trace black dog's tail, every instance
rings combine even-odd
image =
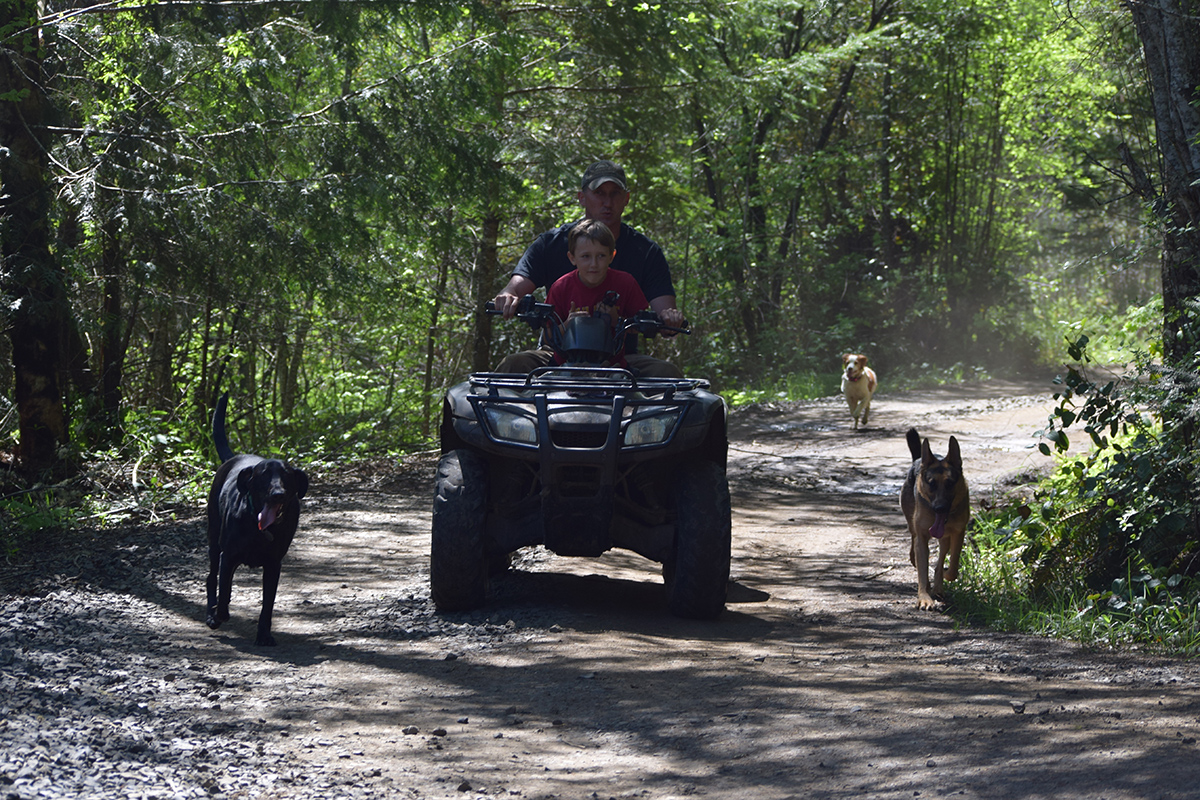
[[[225,430],[225,417],[228,398],[228,391],[219,396],[212,420],[212,435],[217,453],[222,463],[234,457],[234,453],[230,447]]]
[[[913,459],[916,460],[922,458],[922,445],[919,434],[915,428],[911,428],[907,431],[906,438]]]

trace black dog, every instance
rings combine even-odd
[[[263,569],[262,607],[258,622],[256,645],[275,646],[271,631],[273,608],[281,572],[281,563],[297,531],[301,500],[308,490],[308,478],[305,472],[279,460],[250,455],[235,455],[230,448],[224,426],[228,392],[219,398],[212,422],[212,433],[217,452],[222,462],[216,473],[208,501],[208,534],[210,569],[207,580],[207,625],[214,630],[230,618],[229,607],[234,572],[240,564]]]

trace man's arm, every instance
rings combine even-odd
[[[541,286],[550,287],[561,273],[569,271],[571,266],[566,253],[566,238],[562,228],[557,228],[540,235],[530,244],[514,268],[508,284],[494,299],[495,308],[503,313],[504,318],[509,319],[515,314],[519,300]],[[556,271],[550,268],[557,262],[561,262]]]
[[[676,309],[676,299],[674,295],[663,295],[652,299],[649,302],[651,309],[657,313],[667,309]]]

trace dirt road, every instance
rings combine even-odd
[[[118,559],[129,567],[125,581],[78,581],[78,591],[113,595],[113,623],[145,631],[140,658],[122,669],[192,670],[150,701],[153,714],[187,714],[194,732],[230,725],[259,750],[287,759],[287,778],[238,782],[227,773],[206,772],[210,796],[328,797],[717,798],[1180,798],[1194,796],[1200,773],[1200,671],[1195,663],[1088,652],[1070,644],[960,627],[947,616],[915,609],[915,580],[896,496],[909,460],[903,431],[914,425],[943,452],[948,435],[959,437],[974,498],[1009,492],[1046,465],[1031,445],[1049,410],[1051,384],[991,383],[932,391],[877,395],[870,427],[854,433],[840,399],[758,408],[732,416],[730,469],[734,514],[733,583],[726,612],[715,623],[677,620],[666,613],[657,565],[623,552],[592,560],[525,552],[480,613],[440,616],[433,612],[426,583],[431,485],[428,466],[317,480],[285,571],[275,617],[276,649],[253,647],[258,574],[239,572],[231,622],[215,633],[203,627],[203,571],[199,522],[177,525],[179,539],[160,532]]]

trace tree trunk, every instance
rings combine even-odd
[[[105,225],[102,240],[101,266],[104,278],[103,289],[102,330],[100,349],[100,383],[102,418],[101,425],[108,444],[118,443],[121,437],[120,420],[121,390],[124,356],[124,338],[122,334],[122,322],[124,257],[117,231],[118,223],[110,222]]]
[[[6,31],[5,46],[0,55],[0,96],[7,98],[0,102],[0,179],[4,189],[0,194],[0,246],[3,258],[2,280],[8,312],[20,437],[19,458],[21,466],[28,471],[60,470],[59,446],[68,442],[68,428],[59,378],[62,361],[61,333],[67,320],[63,271],[51,252],[49,241],[48,145],[45,125],[50,105],[42,86],[42,43],[38,26],[38,3],[30,0],[10,0],[0,7],[0,29]]]
[[[881,259],[889,270],[899,270],[900,266],[896,241],[896,232],[892,209],[893,204],[891,170],[890,166],[893,146],[892,135],[893,101],[891,61],[890,50],[885,56],[883,65],[880,151],[878,161],[880,202],[879,227]]]
[[[741,248],[733,245],[733,233],[725,221],[726,209],[714,170],[714,165],[720,162],[713,139],[710,136],[705,122],[702,104],[696,94],[692,95],[692,116],[696,133],[698,165],[705,182],[705,191],[712,208],[717,239],[724,244],[721,252],[710,254],[718,263],[724,263],[724,273],[732,280],[740,298],[738,312],[747,341],[746,350],[754,349],[748,343],[756,340],[756,325],[751,305],[748,301],[744,263],[744,255]]]
[[[312,313],[315,302],[315,290],[310,288],[296,327],[294,344],[289,348],[286,343],[286,335],[283,340],[284,344],[279,353],[280,375],[280,408],[279,419],[291,422],[299,392],[299,377],[308,335],[312,326]]]
[[[1161,264],[1164,307],[1164,361],[1170,367],[1194,373],[1200,335],[1196,304],[1200,299],[1200,163],[1200,4],[1194,0],[1127,0],[1126,5],[1130,10],[1142,47],[1152,96],[1161,178],[1161,194],[1124,145],[1120,153],[1129,171],[1129,182],[1160,219],[1164,232]],[[1187,402],[1163,410],[1171,432],[1187,450],[1196,450],[1197,419]],[[1191,539],[1200,538],[1200,510],[1193,507],[1191,515]]]
[[[490,210],[483,224],[483,231],[475,274],[475,329],[473,353],[473,371],[487,371],[490,367],[492,358],[491,350],[492,317],[484,313],[484,303],[494,297],[497,288],[495,284],[498,271],[498,249],[499,217],[496,212]]]
[[[176,330],[178,313],[174,303],[165,302],[158,305],[153,314],[153,326],[150,334],[148,371],[152,377],[149,384],[152,395],[150,401],[154,409],[168,413],[173,410],[178,401],[175,389],[173,368],[176,361],[175,345],[179,337]]]
[[[445,243],[439,269],[436,289],[434,293],[429,326],[426,339],[425,370],[423,387],[422,434],[426,437],[430,436],[432,426],[433,372],[438,332],[439,318],[448,280],[449,269],[452,257],[452,252],[449,245]]]
[[[1200,336],[1188,319],[1189,306],[1200,297],[1200,190],[1195,183],[1200,179],[1200,3],[1192,0],[1141,0],[1127,3],[1140,39],[1152,95],[1161,173],[1161,194],[1146,179],[1137,180],[1139,172],[1125,150],[1127,164],[1133,166],[1134,186],[1157,213],[1163,225],[1162,286],[1164,305],[1164,354],[1169,365],[1190,366]]]

